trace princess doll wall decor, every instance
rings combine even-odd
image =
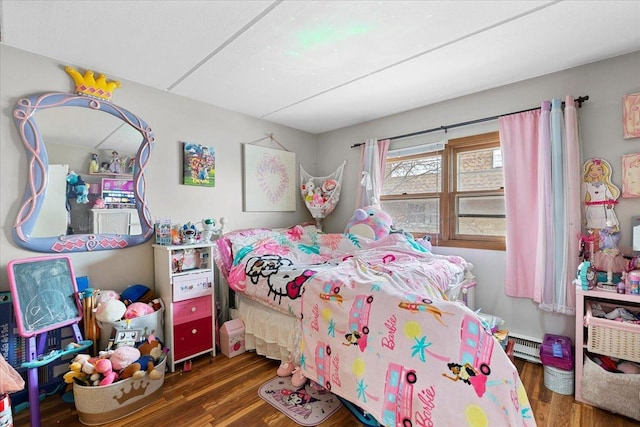
[[[596,232],[607,227],[616,231],[619,231],[619,222],[613,208],[618,202],[617,200],[620,195],[620,191],[618,187],[611,183],[611,177],[612,169],[610,165],[606,160],[598,158],[593,158],[586,161],[583,167],[583,187],[582,191],[585,208],[585,227]]]

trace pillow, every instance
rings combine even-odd
[[[368,206],[356,209],[348,222],[345,229],[345,234],[353,234],[357,236],[367,238],[371,240],[378,240],[389,235],[392,227],[393,221],[390,215],[378,208],[373,206]]]
[[[214,241],[213,254],[214,260],[216,263],[225,280],[228,280],[228,275],[233,263],[232,239],[237,236],[249,236],[264,233],[272,230],[268,228],[253,228],[251,229],[245,229],[237,230],[227,233]]]

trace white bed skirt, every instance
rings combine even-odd
[[[247,350],[255,352],[268,358],[287,362],[291,353],[297,352],[300,335],[300,320],[294,317],[276,311],[240,295],[236,294],[236,309],[230,309],[231,318],[243,320],[245,327],[245,346]]]

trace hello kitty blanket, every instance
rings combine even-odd
[[[395,233],[376,241],[363,238],[350,234],[325,234],[318,231],[313,225],[303,226],[298,225],[285,230],[244,230],[227,236],[217,241],[216,262],[233,290],[276,310],[300,318],[302,296],[308,287],[306,283],[318,272],[330,270],[352,258],[365,265],[371,260],[379,269],[384,270],[384,266],[391,263],[404,266],[406,281],[418,284],[420,289],[435,298],[441,298],[451,285],[462,283],[467,262],[460,257],[437,255],[432,254],[410,237],[400,233]]]

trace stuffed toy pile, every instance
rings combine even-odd
[[[128,320],[151,314],[161,307],[160,301],[150,289],[143,285],[137,284],[126,289],[120,294],[112,290],[101,291],[97,291],[94,302],[95,319],[102,322],[114,323],[123,320]]]
[[[147,339],[133,346],[125,346],[119,347],[114,350],[101,351],[96,358],[88,354],[79,354],[71,361],[68,372],[62,376],[66,384],[77,384],[85,386],[106,386],[130,378],[137,379],[147,376],[151,380],[158,380],[163,378],[163,372],[157,368],[164,358],[167,351],[159,340],[151,334]]]
[[[157,366],[164,358],[168,351],[154,334],[150,332],[148,337],[144,338],[139,342],[119,342],[114,347],[112,339],[108,347],[95,356],[88,354],[79,354],[71,361],[69,370],[63,377],[67,384],[80,384],[86,386],[104,386],[129,378],[137,379],[147,375],[151,379],[162,379],[164,373],[158,370]],[[137,284],[127,288],[120,294],[112,290],[102,290],[96,291],[93,302],[93,311],[98,322],[105,322],[113,324],[122,320],[129,322],[134,319],[151,314],[161,309],[162,304],[153,291],[143,285]]]

